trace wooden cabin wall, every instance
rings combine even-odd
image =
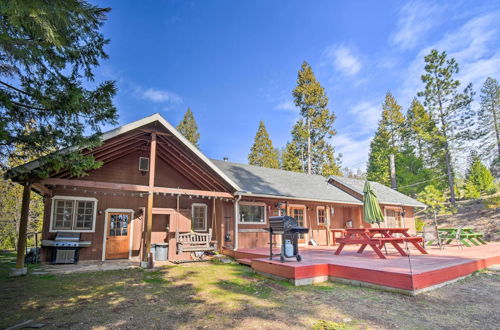
[[[149,151],[137,151],[113,161],[105,164],[100,168],[92,171],[86,176],[78,179],[82,180],[132,184],[143,185],[148,185],[149,181],[148,172],[144,176],[139,170],[139,157],[149,157]],[[155,185],[161,187],[179,188],[188,189],[200,189],[197,185],[189,180],[182,174],[173,167],[166,163],[162,159],[158,158],[156,162],[156,170]]]
[[[97,194],[84,188],[60,187],[54,190],[54,196],[65,196],[88,197],[97,199],[97,211],[95,227],[93,233],[82,233],[82,240],[91,241],[91,247],[80,249],[80,260],[101,260],[103,251],[103,240],[106,209],[134,209],[134,218],[131,224],[133,228],[132,237],[132,257],[140,256],[143,237],[144,215],[140,215],[139,209],[147,207],[147,196],[145,192],[142,197],[136,196],[140,193],[135,193],[135,197],[130,196],[130,192],[124,193],[106,191],[104,196],[104,191],[96,190]],[[223,245],[222,225],[224,216],[230,216],[229,225],[233,227],[233,203],[216,200],[216,213],[215,228],[213,228],[213,238],[218,240],[218,248]],[[191,207],[193,203],[207,204],[207,230],[212,227],[212,220],[213,200],[206,198],[191,198],[184,196],[179,198],[179,211],[189,217],[191,216]],[[159,215],[153,214],[152,243],[164,243],[168,241],[166,227],[169,223],[169,215]],[[56,233],[49,233],[52,198],[47,198],[45,202],[44,218],[42,234],[42,239],[53,239]],[[177,206],[177,197],[173,196],[155,195],[153,208],[170,208],[175,210]],[[50,261],[49,249],[43,248],[44,261]]]
[[[361,223],[361,206],[335,203],[329,203],[309,202],[294,200],[288,200],[288,205],[301,206],[305,207],[306,226],[310,228],[309,237],[314,239],[320,245],[327,245],[326,237],[327,233],[324,225],[319,225],[317,221],[317,207],[322,206],[336,209],[333,216],[330,213],[330,228],[345,228],[345,222],[349,220],[353,220],[354,225],[359,227]],[[277,203],[281,202],[284,208],[287,204],[284,200],[265,198],[253,198],[245,197],[240,202],[258,202],[266,204],[267,219],[265,224],[239,224],[238,229],[239,233],[238,248],[269,248],[269,233],[263,230],[269,226],[268,220],[270,216],[275,216],[279,214]],[[275,238],[272,245],[281,244]]]

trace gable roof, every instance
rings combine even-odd
[[[158,122],[199,158],[233,188],[237,191],[241,190],[237,184],[215,165],[195,146],[189,141],[174,127],[158,113],[156,113],[151,115],[130,123],[118,127],[102,134],[101,140],[104,142],[120,135],[149,124],[151,123]],[[22,173],[36,169],[43,164],[43,158],[41,158],[15,168],[11,169],[12,173]],[[74,151],[74,149],[64,149],[59,151],[57,151],[62,153]]]
[[[318,175],[309,175],[304,173],[300,173],[230,162],[212,159],[212,162],[217,166],[228,176],[240,186],[240,194],[271,197],[280,197],[323,202],[334,202],[361,205],[361,201],[353,196],[330,184],[325,177]]]
[[[377,182],[370,182],[378,199],[381,204],[401,205],[425,208],[426,205],[416,200],[395,190]],[[363,195],[363,192],[365,180],[362,180],[337,176],[330,176],[328,180],[333,180],[361,195]]]

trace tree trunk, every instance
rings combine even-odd
[[[308,118],[306,119],[307,123],[307,128],[308,132],[307,141],[307,168],[309,176],[311,173],[312,175],[311,162],[311,141],[310,134],[311,136],[310,119]]]
[[[31,192],[31,183],[25,183],[23,187],[23,194],[22,201],[21,214],[19,226],[19,232],[17,248],[17,252],[16,269],[24,268],[24,262],[26,246],[27,232],[28,223],[29,217],[29,211]]]
[[[390,164],[390,170],[391,184],[391,188],[393,189],[397,189],[396,175],[395,158],[394,154],[390,154],[389,156]]]
[[[455,204],[455,200],[454,181],[454,177],[453,170],[451,164],[451,158],[450,156],[448,142],[446,142],[445,145],[445,159],[447,168],[447,172],[449,184],[450,192],[450,201],[454,206]]]
[[[497,142],[498,156],[500,156],[500,134],[497,120],[496,111],[495,107],[494,106],[492,110],[493,116],[494,124],[496,136]]]

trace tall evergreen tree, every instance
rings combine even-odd
[[[436,141],[440,141],[445,155],[445,164],[447,172],[450,195],[450,202],[455,205],[455,177],[452,156],[453,148],[463,145],[464,141],[472,137],[472,132],[470,129],[474,113],[470,106],[473,96],[472,86],[470,83],[461,93],[459,90],[461,82],[453,77],[459,72],[459,67],[454,58],[448,59],[445,51],[440,53],[436,50],[431,50],[430,54],[425,57],[425,74],[420,77],[425,85],[425,89],[417,95],[424,97],[424,105],[432,116],[440,133],[435,136]]]
[[[99,65],[100,60],[108,57],[103,47],[110,41],[101,34],[100,29],[110,9],[98,7],[82,0],[27,1],[17,0],[3,0],[0,5],[0,122],[0,161],[4,162],[8,159],[16,159],[22,162],[27,160],[24,155],[37,156],[47,155],[50,151],[66,148],[75,152],[53,153],[45,157],[39,175],[45,175],[55,169],[67,168],[73,176],[84,175],[86,171],[101,166],[91,155],[85,155],[78,151],[88,147],[94,147],[100,143],[100,129],[103,124],[115,124],[118,114],[111,100],[116,92],[115,83],[111,81],[94,84],[94,68]],[[23,154],[17,154],[15,145],[23,144],[25,149]],[[25,130],[28,124],[32,125],[33,130]]]
[[[248,160],[250,165],[255,165],[263,167],[274,168],[279,168],[279,162],[278,153],[274,147],[265,126],[263,121],[260,121],[259,125],[250,154],[248,156]]]
[[[484,158],[489,161],[500,158],[500,86],[497,80],[496,80],[488,76],[481,90],[481,107],[478,116],[479,120],[478,133],[480,140],[480,144]]]
[[[379,182],[386,185],[391,185],[390,173],[389,158],[390,154],[396,155],[399,151],[403,141],[404,120],[404,116],[401,111],[401,107],[397,102],[391,93],[388,92],[382,107],[381,119],[377,130],[375,136],[370,145],[370,151],[367,170],[367,179]],[[398,167],[396,163],[396,171]]]
[[[403,153],[409,153],[407,162],[402,160],[403,163],[410,165],[412,157],[419,159],[418,164],[422,163],[425,170],[422,174],[422,180],[418,181],[416,177],[413,183],[424,181],[438,189],[442,189],[447,186],[445,176],[446,172],[444,152],[443,153],[441,142],[436,140],[435,137],[439,132],[435,123],[430,114],[418,100],[414,99],[406,114],[404,129],[404,142]],[[434,179],[429,183],[424,179],[428,176],[426,172],[433,173],[432,178]],[[425,187],[418,183],[416,191],[419,191]],[[401,180],[408,181],[408,176],[405,180],[401,175]]]
[[[482,163],[480,158],[474,150],[469,157],[469,164],[466,177],[466,191],[470,197],[475,198],[479,197],[481,193],[487,193],[494,192],[495,187],[494,182],[494,177],[486,166]]]
[[[178,124],[177,129],[185,138],[198,148],[199,148],[199,143],[200,135],[198,131],[198,127],[195,120],[194,115],[189,106],[185,113],[182,121]]]
[[[284,151],[282,155],[281,165],[283,170],[298,172],[303,172],[302,164],[300,159],[299,150],[297,150],[297,144],[292,141],[287,143]]]
[[[337,159],[334,154],[334,149],[331,145],[328,140],[333,137],[336,133],[333,127],[335,116],[328,108],[328,98],[323,87],[316,79],[311,67],[307,62],[304,62],[298,72],[297,84],[293,92],[294,102],[300,111],[301,118],[297,123],[292,131],[293,141],[300,152],[304,152],[306,158],[305,163],[308,174],[319,174],[328,175],[333,172],[340,173],[340,168],[336,163]]]

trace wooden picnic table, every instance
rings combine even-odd
[[[467,247],[471,247],[469,242],[476,246],[480,246],[481,244],[485,245],[487,244],[483,239],[484,235],[480,233],[475,233],[472,228],[461,228],[459,238],[458,238],[463,245]],[[447,244],[451,243],[455,239],[457,239],[457,234],[459,229],[458,227],[454,228],[450,227],[451,228],[438,228],[439,234],[442,240]]]
[[[368,244],[381,259],[386,259],[385,255],[382,253],[381,248],[385,246],[386,243],[390,243],[402,256],[407,256],[407,253],[401,248],[400,243],[411,243],[423,254],[427,254],[426,250],[419,244],[422,240],[422,237],[411,236],[408,232],[409,228],[347,228],[344,238],[339,238],[338,241],[340,244],[335,253],[335,255],[339,255],[343,249],[345,245],[361,244],[361,246],[356,253],[362,253]],[[394,236],[394,234],[400,234],[401,236]]]
[[[339,238],[343,238],[345,236],[346,230],[344,229],[340,229],[336,228],[334,229],[330,229],[331,234],[332,232],[332,236],[333,240],[332,241],[333,245],[336,245],[337,243],[337,239]],[[336,233],[338,233],[340,234],[338,238],[336,235]]]

